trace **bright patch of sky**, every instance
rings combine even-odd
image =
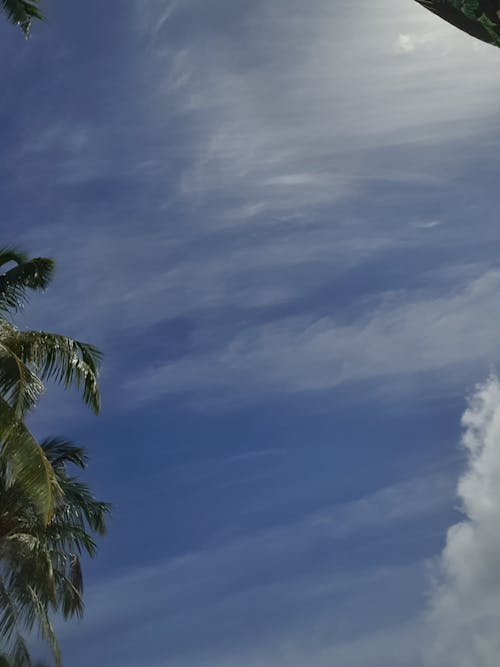
[[[45,2],[48,22],[36,26],[28,43],[7,22],[0,26],[3,76],[0,183],[4,241],[58,260],[55,285],[27,309],[21,324],[58,330],[97,343],[104,351],[104,413],[97,421],[61,392],[51,392],[33,424],[40,433],[65,433],[90,447],[90,483],[117,508],[97,561],[87,564],[87,619],[61,629],[68,665],[105,664],[110,667],[332,667],[497,667],[500,534],[500,390],[493,374],[500,358],[500,286],[497,184],[500,50],[476,43],[409,0],[310,0],[257,0],[248,4],[221,0],[109,0],[106,4]]]

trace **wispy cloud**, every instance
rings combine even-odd
[[[388,654],[381,641],[382,636],[393,636],[395,648],[410,629],[402,627],[408,620],[408,611],[402,612],[405,605],[415,606],[419,601],[426,570],[419,557],[408,559],[406,563],[389,567],[382,563],[372,566],[363,565],[363,553],[378,547],[385,553],[401,526],[415,527],[446,507],[452,489],[446,475],[436,474],[398,483],[351,502],[325,507],[296,521],[233,541],[214,544],[198,552],[101,582],[87,592],[87,620],[78,627],[65,626],[61,631],[69,647],[77,637],[78,649],[69,657],[77,667],[94,657],[92,642],[85,642],[85,636],[98,638],[97,644],[108,657],[125,665],[136,664],[147,645],[147,666],[156,667],[168,653],[170,663],[178,667],[217,664],[235,664],[245,667],[268,664],[301,666],[306,656],[316,657],[321,666],[343,656],[346,664],[356,665],[371,649],[377,667]],[[415,644],[408,644],[399,658],[410,657]],[[383,593],[387,603],[382,611],[378,601]],[[355,544],[348,545],[343,541],[350,535]],[[387,631],[385,626],[394,622],[396,629]]]
[[[489,84],[498,66],[491,49],[475,53],[472,43],[415,4],[386,0],[380,4],[317,1],[305,8],[295,0],[285,7],[278,1],[258,4],[224,24],[214,18],[228,9],[218,0],[207,16],[200,2],[162,2],[154,12],[141,1],[129,6],[127,20],[140,32],[141,48],[134,42],[136,59],[112,62],[113,88],[101,91],[102,114],[75,117],[67,98],[68,114],[18,127],[23,143],[6,160],[18,175],[4,193],[14,238],[29,249],[59,258],[59,277],[49,298],[36,301],[28,314],[37,327],[57,322],[71,334],[94,340],[108,350],[107,371],[116,378],[123,363],[113,355],[113,337],[119,320],[121,341],[131,349],[144,347],[144,336],[181,317],[188,322],[181,350],[193,356],[171,366],[170,339],[157,340],[157,359],[141,380],[142,397],[209,388],[212,382],[237,396],[245,384],[250,392],[318,390],[352,379],[416,370],[417,359],[424,370],[442,367],[460,359],[486,358],[497,349],[489,333],[460,317],[459,305],[474,319],[482,316],[467,293],[453,298],[404,294],[407,304],[378,307],[347,327],[337,321],[330,295],[338,279],[349,289],[349,273],[394,249],[436,251],[439,211],[421,212],[422,191],[433,197],[462,174],[465,157],[484,153],[499,101],[497,89]],[[31,213],[25,202],[25,190],[46,193],[49,179],[51,196],[40,196],[41,220],[33,227],[20,226],[22,217]],[[475,233],[460,226],[461,248],[475,242]],[[394,253],[378,271],[390,273],[401,259]],[[398,35],[406,36],[401,43],[409,53],[394,52]],[[462,146],[471,135],[478,139],[480,148]],[[458,211],[448,210],[445,219],[453,221]],[[390,289],[406,289],[403,278]],[[483,288],[478,300],[491,304]],[[447,59],[439,57],[445,47],[451,55]],[[444,270],[441,255],[434,263]]]
[[[94,657],[92,643],[83,641],[86,636],[98,638],[96,651],[103,650],[122,665],[137,664],[147,645],[147,665],[160,667],[166,653],[174,667],[208,666],[214,663],[242,667],[268,664],[299,667],[309,661],[322,667],[339,664],[350,667],[391,665],[441,667],[496,667],[498,653],[499,593],[497,566],[500,553],[498,476],[500,468],[500,383],[493,377],[475,391],[462,420],[465,428],[463,443],[469,460],[457,487],[464,519],[449,529],[446,544],[438,562],[422,557],[416,544],[428,533],[434,518],[452,505],[453,481],[448,474],[436,473],[398,483],[349,502],[324,507],[296,521],[239,539],[213,543],[203,550],[102,582],[88,591],[88,620],[77,629],[67,625],[62,631],[66,645],[75,647],[74,664],[78,667]],[[391,562],[392,542],[403,526],[416,540],[411,557]],[[366,550],[370,550],[370,567],[359,556]],[[431,582],[431,603],[428,613],[429,573],[433,575]],[[372,555],[381,548],[382,560],[376,563]],[[126,630],[126,639],[115,639]]]
[[[495,311],[500,285],[500,274],[496,271],[490,271],[473,281],[459,292],[437,297],[419,298],[413,294],[397,293],[388,295],[378,304],[370,307],[351,324],[338,324],[333,316],[315,320],[292,318],[260,326],[245,327],[225,345],[205,355],[194,356],[150,369],[128,383],[134,396],[147,400],[174,392],[220,392],[225,398],[238,396],[242,399],[253,399],[263,395],[328,390],[343,383],[402,374],[413,374],[460,367],[468,369],[472,363],[483,369],[494,363],[500,350],[498,323],[492,316]]]

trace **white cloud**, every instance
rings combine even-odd
[[[397,46],[400,51],[406,52],[410,52],[414,51],[416,47],[415,40],[413,36],[408,34],[399,34],[397,42]]]
[[[500,384],[496,378],[490,378],[473,396],[463,418],[464,432],[463,443],[468,459],[467,468],[457,487],[464,519],[449,529],[445,548],[440,561],[440,571],[432,599],[430,619],[434,641],[428,655],[428,664],[432,667],[498,667],[500,651],[500,579],[499,574],[500,546]]]
[[[424,32],[420,34],[404,34],[400,33],[396,41],[396,51],[404,53],[413,53],[418,49],[424,47],[431,48],[435,51],[435,42],[439,39],[438,34],[432,32],[428,33]]]

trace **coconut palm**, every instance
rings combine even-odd
[[[71,474],[68,468],[72,465],[83,470],[88,460],[83,449],[63,439],[47,439],[40,445],[53,470],[60,491],[55,501],[52,519],[46,525],[20,483],[9,484],[7,466],[0,464],[0,641],[9,648],[9,657],[16,667],[32,667],[25,641],[25,633],[36,631],[50,645],[57,666],[61,664],[60,650],[51,620],[51,612],[61,613],[64,618],[83,615],[83,581],[80,555],[86,554],[92,557],[96,551],[95,534],[104,534],[106,530],[106,518],[110,510],[110,504],[96,500],[87,485]]]
[[[26,37],[29,36],[33,19],[43,19],[43,15],[40,9],[40,5],[39,0],[2,0],[2,6],[4,11],[11,22],[21,27]]]
[[[93,346],[59,334],[40,331],[21,331],[9,320],[9,315],[23,307],[31,290],[45,290],[53,274],[54,262],[46,258],[29,259],[25,254],[10,248],[0,249],[0,268],[10,264],[15,265],[0,275],[0,441],[2,445],[1,456],[8,461],[12,474],[29,489],[32,497],[42,514],[48,519],[52,510],[54,495],[57,490],[51,468],[47,461],[44,453],[24,423],[25,415],[35,407],[48,379],[67,386],[74,385],[81,389],[84,401],[98,414],[100,406],[100,396],[97,380],[101,353]]]

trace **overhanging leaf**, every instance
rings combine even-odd
[[[35,18],[41,20],[44,18],[39,6],[38,0],[2,0],[2,6],[9,20],[13,23],[20,26],[27,38],[30,33],[32,19]]]

